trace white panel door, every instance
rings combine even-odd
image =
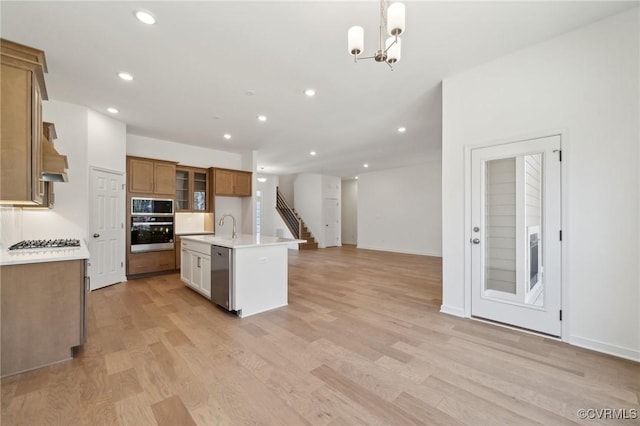
[[[124,231],[123,176],[119,174],[92,168],[91,173],[91,201],[89,247],[90,252],[89,273],[92,290],[120,282],[124,276]]]
[[[471,312],[474,316],[556,336],[561,336],[561,182],[560,135],[475,149],[471,153],[472,201],[471,222],[472,284]]]
[[[338,237],[339,221],[339,204],[337,199],[330,198],[326,198],[323,204],[325,228],[325,247],[333,247],[338,246],[339,241]]]

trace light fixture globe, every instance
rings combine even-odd
[[[387,10],[387,31],[390,36],[398,36],[404,32],[405,28],[405,6],[401,3],[398,2],[391,4]]]
[[[364,29],[360,26],[352,26],[348,31],[348,50],[351,55],[356,56],[363,52],[364,48]]]
[[[401,37],[388,37],[386,41],[385,45],[387,52],[387,56],[386,61],[392,65],[400,61],[401,57]]]
[[[257,180],[258,182],[263,183],[267,181],[267,178],[262,174],[264,169],[264,167],[262,167],[261,170],[261,174],[258,175]]]

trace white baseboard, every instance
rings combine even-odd
[[[359,249],[365,249],[370,250],[392,252],[397,253],[419,255],[435,257],[442,257],[442,253],[437,253],[426,251],[421,251],[400,249],[391,247],[383,247],[362,245],[358,244],[357,247]]]
[[[460,317],[466,317],[464,311],[464,309],[456,307],[441,305],[441,307],[440,312],[443,313]]]
[[[590,339],[572,335],[569,339],[567,343],[580,347],[627,359],[638,362],[640,362],[640,350],[622,347]]]

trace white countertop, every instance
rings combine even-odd
[[[188,240],[235,249],[266,246],[283,245],[305,243],[307,240],[292,239],[267,236],[263,236],[255,234],[240,234],[233,240],[230,235],[207,235],[185,236],[181,236],[181,240]]]
[[[53,248],[35,249],[17,250],[9,251],[7,247],[0,250],[0,266],[23,264],[61,261],[89,259],[90,255],[88,248],[84,241],[80,240],[80,247]]]
[[[212,235],[215,233],[212,231],[199,231],[197,232],[175,232],[175,235],[180,237],[184,236],[203,235]]]

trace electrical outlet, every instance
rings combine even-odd
[[[267,262],[267,257],[260,257],[259,259],[259,263],[262,264],[266,264]]]

